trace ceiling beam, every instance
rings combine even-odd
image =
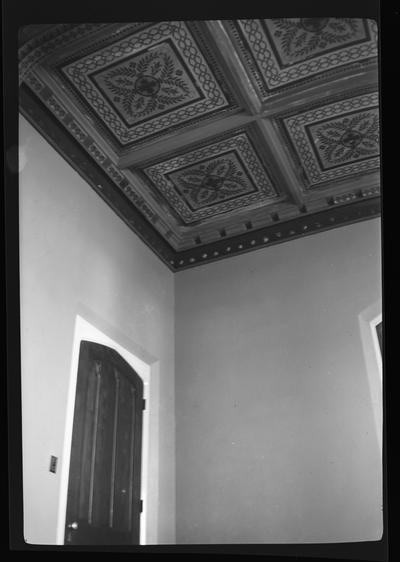
[[[217,119],[210,123],[193,125],[183,130],[178,130],[149,142],[144,147],[135,147],[129,150],[118,159],[118,166],[122,169],[130,167],[135,167],[142,166],[152,161],[159,160],[168,157],[168,153],[189,149],[191,145],[203,141],[212,142],[213,136],[219,136],[239,128],[245,127],[254,120],[254,117],[244,113],[227,116]]]
[[[241,96],[246,100],[246,104],[250,113],[256,115],[262,110],[262,104],[258,94],[249,78],[239,55],[233,43],[222,22],[218,20],[214,20],[206,23],[211,31],[219,52],[224,59],[234,80],[234,86]]]
[[[372,61],[367,68],[363,68],[359,65],[353,66],[343,70],[337,71],[330,77],[325,75],[313,82],[304,82],[292,87],[288,89],[283,88],[271,94],[270,98],[263,101],[259,114],[264,117],[275,117],[281,114],[287,114],[292,111],[301,112],[301,106],[316,103],[323,105],[327,100],[336,96],[346,96],[350,97],[359,94],[360,90],[375,89],[376,91],[378,80],[378,69],[376,61]]]

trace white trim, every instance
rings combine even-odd
[[[103,325],[101,330],[78,314],[75,320],[69,388],[68,393],[63,452],[60,465],[60,489],[57,532],[57,544],[64,544],[65,525],[72,433],[80,342],[86,340],[112,347],[134,368],[143,381],[143,389],[146,408],[143,413],[142,458],[141,495],[143,502],[143,509],[140,522],[140,544],[157,544],[158,479],[158,421],[159,403],[158,380],[158,362],[149,360],[148,354],[138,352],[138,346],[129,343],[123,338],[124,347],[116,339],[122,340],[115,335],[115,330],[108,328],[107,333],[112,332],[115,339],[106,334]]]
[[[372,336],[374,347],[375,356],[379,371],[380,375],[381,383],[382,381],[382,373],[383,371],[382,354],[377,333],[376,326],[382,322],[382,312],[377,317],[370,321],[370,325]]]
[[[382,320],[382,305],[380,300],[370,306],[359,314],[360,331],[368,377],[371,399],[373,410],[376,430],[380,451],[382,450],[383,405],[382,382],[383,373],[382,364],[382,356],[376,331],[376,327]]]

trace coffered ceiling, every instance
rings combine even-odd
[[[122,24],[31,25],[22,29],[20,36],[20,110],[144,242],[174,271],[299,237],[314,232],[377,216],[380,211],[379,108],[377,54],[377,26],[375,21],[351,18],[289,18],[272,19],[154,22]]]

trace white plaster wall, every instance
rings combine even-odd
[[[119,337],[121,345],[133,346],[139,357],[157,359],[159,386],[159,495],[157,543],[174,543],[176,513],[177,543],[306,542],[369,540],[381,537],[381,465],[359,325],[359,314],[380,299],[380,220],[372,220],[178,273],[174,307],[174,277],[166,268],[31,126],[21,117],[20,135],[24,166],[20,180],[21,325],[24,499],[24,532],[27,543],[56,544],[61,492],[60,472],[49,473],[50,455],[58,456],[62,465],[75,319],[83,311]],[[175,476],[175,401],[176,405],[176,481]],[[175,353],[176,357],[176,397],[174,383]]]
[[[159,543],[170,543],[175,541],[174,401],[174,276],[82,179],[22,117],[20,123],[20,147],[25,164],[20,174],[20,266],[23,459],[24,533],[26,542],[37,544],[56,544],[60,496],[60,470],[55,475],[49,472],[50,455],[56,455],[62,463],[75,319],[85,309],[101,323],[111,327],[129,342],[134,342],[138,350],[157,359],[159,372],[159,464],[158,479],[159,497],[157,534]]]
[[[382,531],[381,501],[382,495],[382,466],[359,322],[360,313],[381,299],[380,242],[380,220],[374,219],[181,272],[176,275],[176,475],[177,543],[272,543],[358,541],[380,539]]]

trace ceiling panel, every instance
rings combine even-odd
[[[304,81],[314,80],[322,74],[332,73],[345,65],[363,62],[377,56],[377,30],[375,21],[351,18],[284,18],[257,20],[240,20],[226,24],[249,73],[258,89],[262,98],[266,99],[281,89],[300,84]]]
[[[318,106],[301,113],[283,119],[283,125],[292,145],[296,156],[300,162],[306,176],[305,189],[314,188],[325,182],[333,181],[337,179],[368,172],[379,168],[379,119],[378,94],[376,92],[340,100],[334,103]]]
[[[186,224],[204,219],[251,205],[260,204],[264,205],[276,200],[278,194],[247,132],[237,132],[226,138],[178,155],[146,167],[143,171],[152,184],[161,192]]]
[[[168,132],[174,128],[193,123],[225,111],[237,110],[238,106],[224,84],[222,73],[199,30],[199,25],[189,25],[182,22],[161,22],[143,27],[120,40],[100,49],[94,48],[90,53],[67,64],[61,64],[62,73],[79,95],[83,104],[89,107],[96,119],[100,119],[119,144],[124,146]]]
[[[359,220],[379,215],[380,180],[377,27],[375,21],[352,18],[283,18],[256,20],[192,21],[28,26],[21,31],[20,59],[21,111],[126,223],[174,271]]]

